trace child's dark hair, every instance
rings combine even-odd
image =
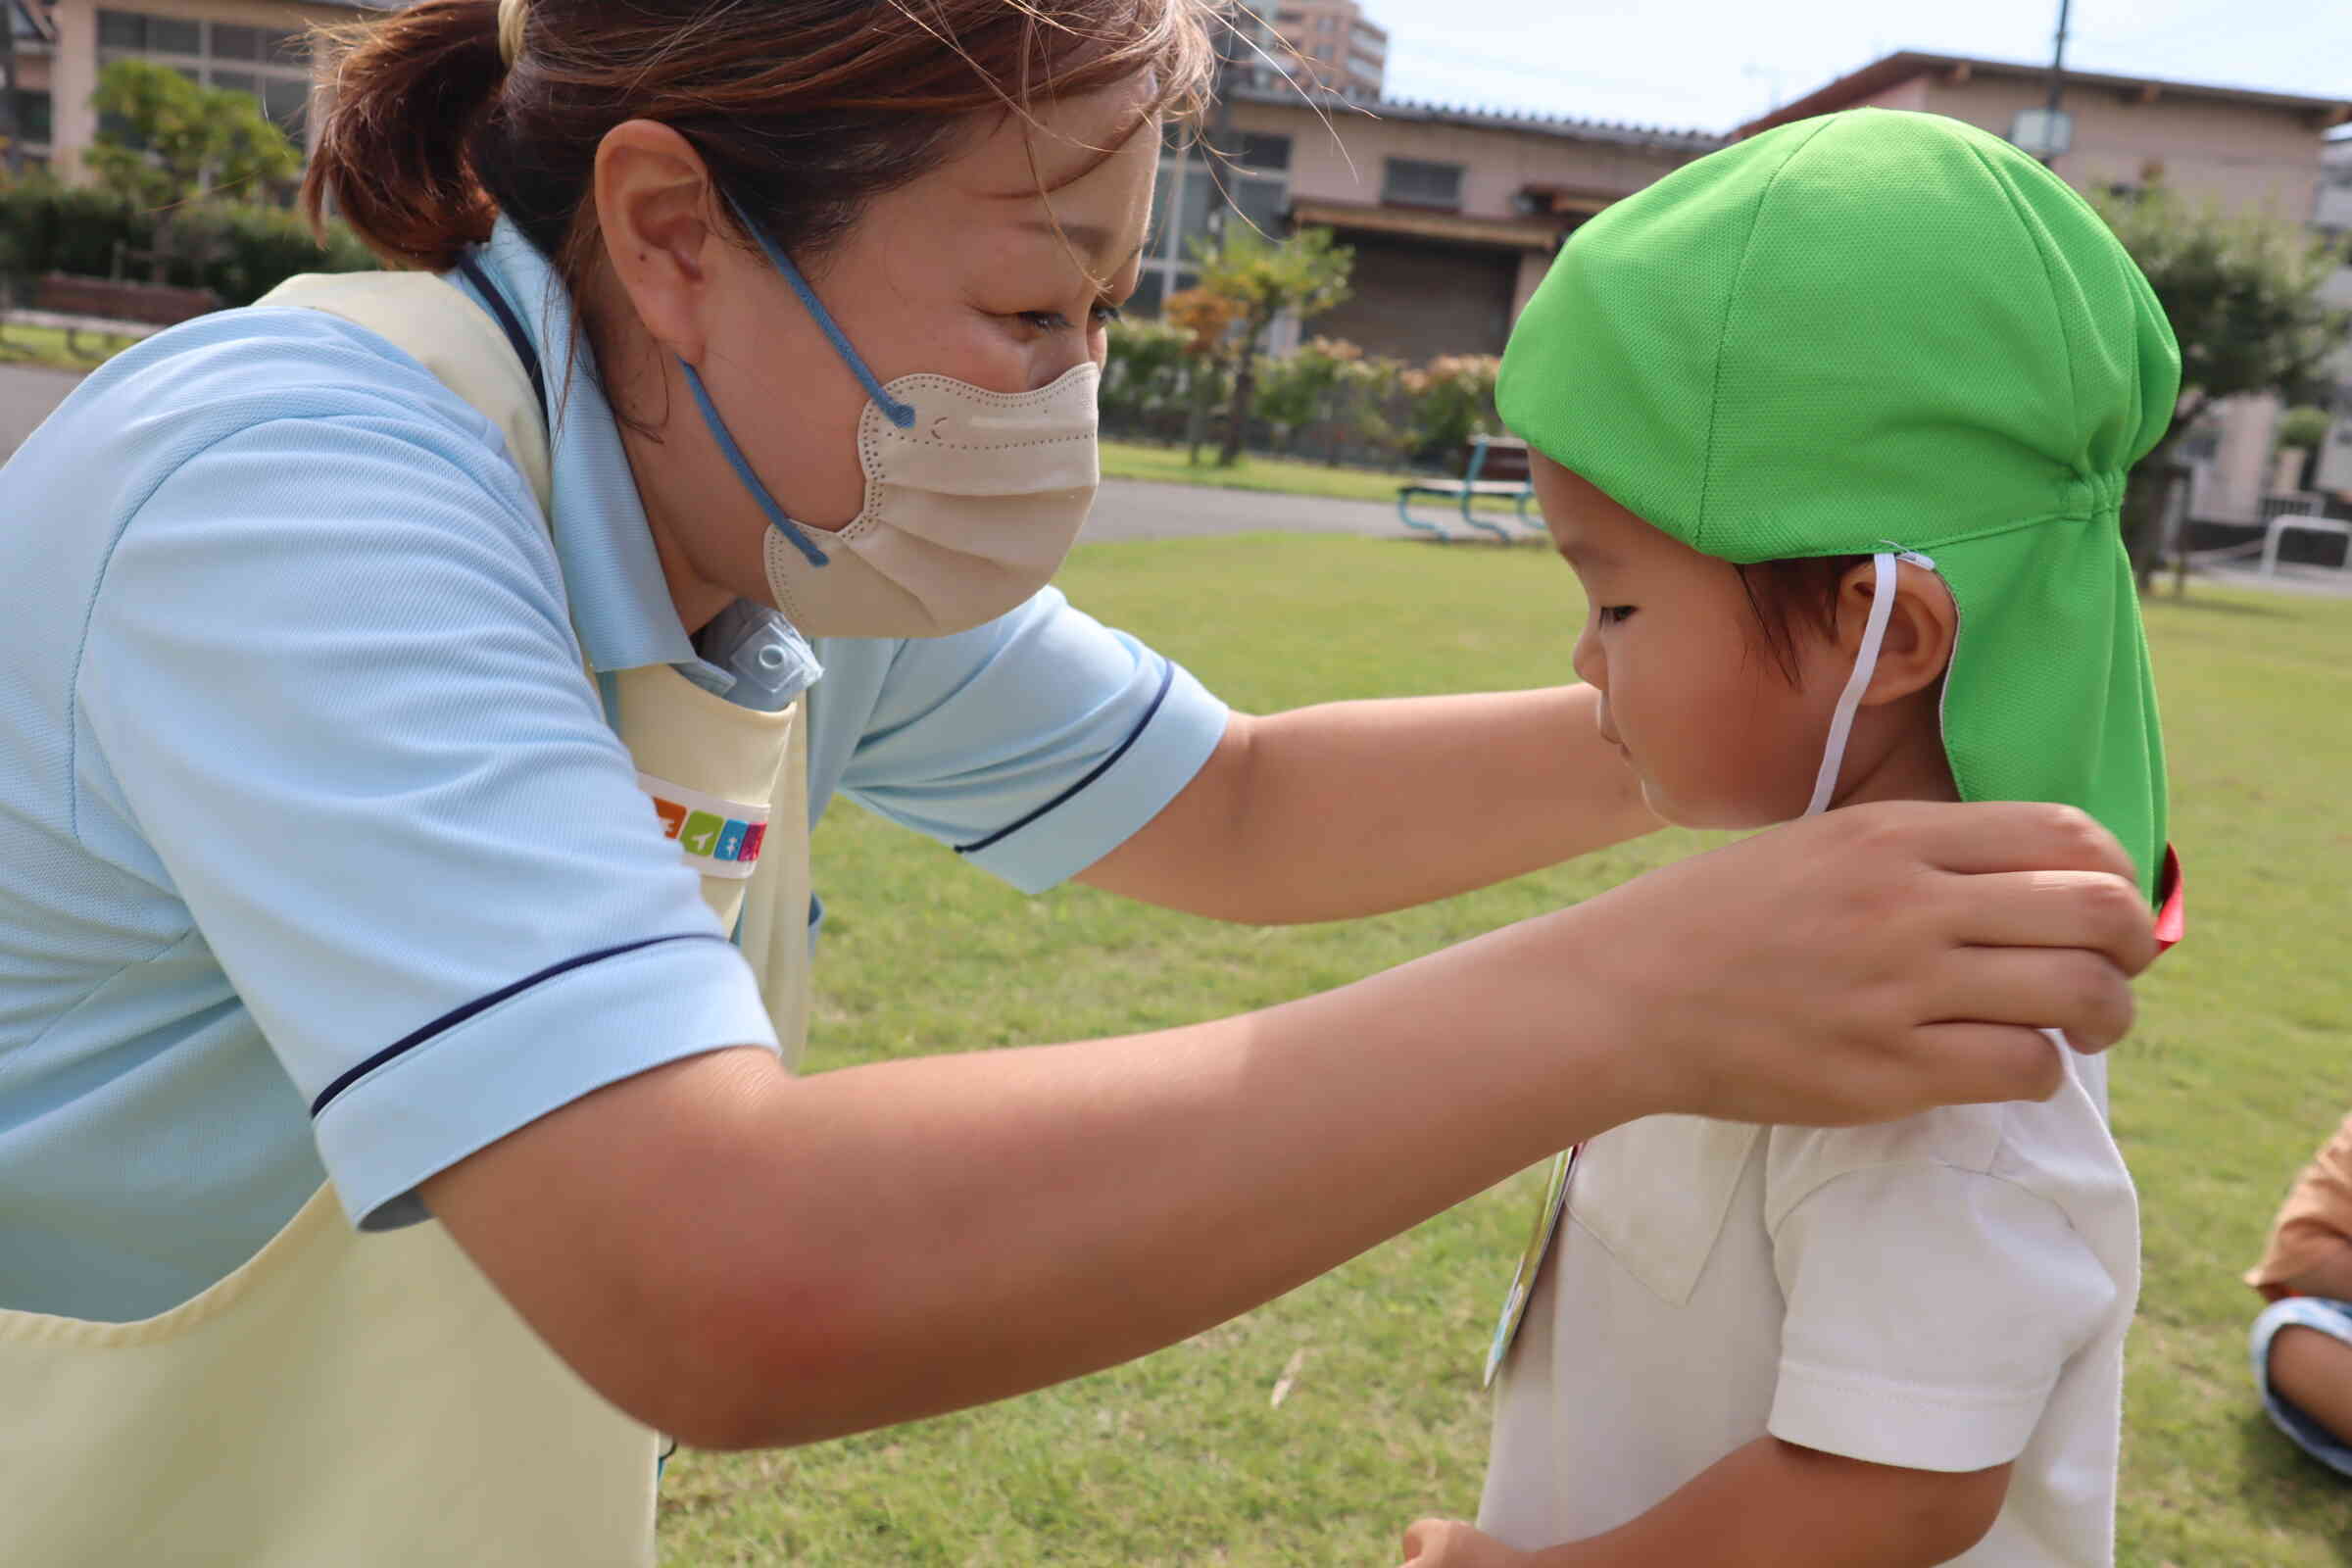
[[[1799,626],[1809,626],[1825,636],[1835,636],[1838,625],[1838,604],[1840,585],[1849,569],[1874,559],[1868,555],[1840,555],[1824,557],[1784,559],[1734,565],[1756,618],[1762,642],[1791,685],[1798,679],[1796,635]]]

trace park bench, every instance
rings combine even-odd
[[[45,312],[95,318],[158,327],[169,326],[220,309],[220,299],[210,290],[51,273],[40,278],[33,309]]]
[[[1512,500],[1521,528],[1541,532],[1541,524],[1528,514],[1534,496],[1526,442],[1514,438],[1480,436],[1465,443],[1462,478],[1455,480],[1418,480],[1399,486],[1397,506],[1400,518],[1408,527],[1447,539],[1477,536],[1458,534],[1446,523],[1415,517],[1410,505],[1415,497],[1444,498],[1457,503],[1461,524],[1506,542],[1515,537],[1502,523],[1475,514],[1474,502],[1482,497]]]
[[[2346,540],[2345,556],[2338,569],[2352,572],[2352,523],[2324,516],[2325,497],[2313,492],[2289,492],[2265,497],[2261,506],[2265,529],[2262,573],[2266,578],[2277,576],[2280,542],[2287,532],[2337,536]]]
[[[77,336],[85,328],[112,336],[137,337],[154,328],[166,327],[220,309],[220,298],[209,290],[50,272],[39,280],[31,307],[36,314],[64,318],[70,352],[82,353]]]

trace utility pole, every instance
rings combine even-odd
[[[2046,101],[2047,123],[2053,127],[2058,126],[2063,97],[2065,49],[2069,34],[2071,0],[2060,0],[2059,16]],[[2058,153],[2053,151],[2044,154],[2042,161],[2047,166]]]

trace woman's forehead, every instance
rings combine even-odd
[[[1142,73],[1123,81],[1089,93],[1041,103],[1026,118],[1007,111],[977,118],[969,145],[942,169],[949,181],[980,199],[1025,202],[1045,192],[1060,195],[1086,185],[1114,166],[1140,161],[1148,171],[1156,165],[1157,97],[1150,73]]]

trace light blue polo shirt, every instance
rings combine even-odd
[[[644,798],[584,671],[664,662],[751,707],[778,707],[810,681],[810,817],[838,791],[1031,891],[1069,877],[1148,822],[1193,776],[1224,732],[1224,707],[1167,661],[1044,592],[1002,619],[948,639],[804,641],[772,612],[742,605],[690,640],[670,605],[611,413],[579,352],[554,443],[555,542],[494,429],[407,357],[368,331],[308,310],[242,309],[146,340],[91,375],[0,471],[0,1306],[121,1320],[164,1310],[236,1267],[330,1177],[350,1217],[371,1229],[417,1219],[416,1184],[558,1105],[669,1059],[773,1038],[750,976]],[[571,355],[572,316],[544,260],[504,227],[480,259],[559,377]]]

